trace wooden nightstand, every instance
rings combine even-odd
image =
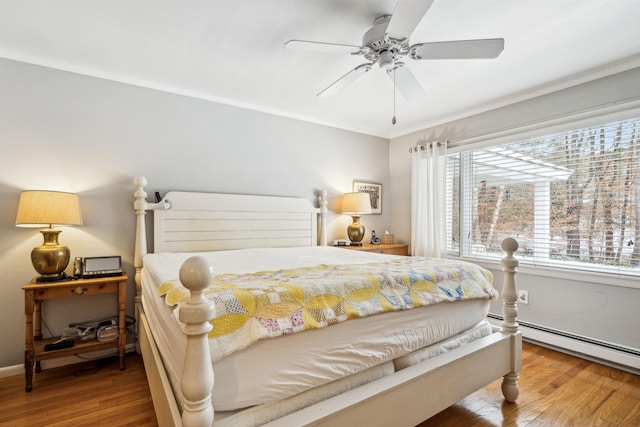
[[[393,244],[364,244],[361,246],[339,246],[339,247],[347,249],[386,254],[399,255],[408,256],[408,244]]]
[[[25,348],[25,362],[26,392],[31,391],[35,361],[35,371],[40,372],[40,360],[50,359],[110,348],[118,348],[120,369],[124,370],[125,366],[126,329],[125,316],[126,288],[127,274],[117,276],[98,278],[70,280],[61,282],[37,283],[33,280],[23,287],[25,294],[26,333]],[[42,339],[42,304],[44,300],[68,297],[80,297],[86,295],[111,294],[115,292],[118,296],[117,310],[118,314],[118,339],[113,341],[101,342],[95,339],[84,342],[76,341],[74,347],[45,351],[44,346],[55,341],[60,338],[52,338]]]

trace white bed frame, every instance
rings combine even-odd
[[[191,299],[180,309],[180,320],[186,324],[187,345],[184,371],[180,386],[183,396],[183,407],[180,411],[142,308],[141,299],[141,281],[142,259],[147,252],[145,216],[147,210],[154,210],[154,252],[185,252],[260,247],[310,246],[325,245],[326,192],[318,192],[318,208],[314,208],[308,200],[299,198],[202,193],[169,192],[159,204],[146,202],[146,178],[138,177],[134,182],[136,188],[134,206],[137,219],[135,251],[136,313],[139,339],[138,346],[143,358],[159,426],[211,426],[215,417],[210,395],[214,381],[207,340],[213,308],[201,292],[207,286],[213,273],[202,257],[191,257],[180,269],[180,279],[191,292]],[[274,426],[330,425],[414,426],[452,405],[469,394],[502,377],[502,392],[507,402],[514,402],[519,394],[518,383],[521,360],[522,340],[517,321],[517,291],[515,276],[518,261],[512,255],[517,249],[517,241],[506,238],[502,245],[506,255],[502,260],[504,279],[501,293],[504,319],[501,326],[488,336],[448,352],[280,418],[268,424]]]

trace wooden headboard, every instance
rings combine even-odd
[[[170,192],[163,197],[171,206],[170,210],[154,210],[154,252],[181,252],[210,251],[262,247],[316,246],[318,242],[318,217],[319,209],[315,208],[308,199],[285,197],[227,194],[215,193]]]
[[[145,216],[148,210],[154,210],[154,245],[153,252],[184,252],[207,251],[261,247],[282,247],[326,245],[326,191],[317,191],[317,200],[319,208],[315,208],[308,199],[291,197],[189,192],[168,192],[159,203],[151,203],[146,200],[147,194],[144,188],[148,181],[143,177],[138,177],[133,181],[136,188],[134,206],[137,219],[136,230],[136,249],[134,265],[142,267],[141,259],[147,252]]]

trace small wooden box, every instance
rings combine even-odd
[[[383,244],[394,244],[394,234],[383,234],[382,241]]]

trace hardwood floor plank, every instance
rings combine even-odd
[[[632,409],[628,412],[624,418],[619,424],[620,426],[625,427],[637,427],[639,424],[638,420],[640,420],[640,401],[636,401],[636,402]]]

